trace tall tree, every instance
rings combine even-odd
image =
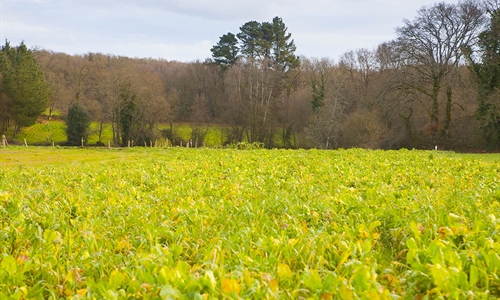
[[[222,36],[221,36],[219,41],[216,45],[211,48],[212,56],[217,64],[218,64],[224,69],[226,69],[233,65],[237,62],[239,50],[237,37],[232,33],[228,33]]]
[[[2,48],[2,62],[0,70],[3,76],[3,80],[2,89],[10,101],[10,114],[15,124],[14,134],[17,135],[21,128],[34,124],[40,115],[44,112],[48,105],[50,96],[52,92],[50,86],[46,81],[45,76],[33,54],[23,42],[17,47],[11,47],[8,41]]]
[[[337,147],[338,139],[342,129],[342,123],[345,117],[345,86],[346,76],[341,70],[341,68],[336,67],[332,60],[324,58],[320,60],[315,59],[311,62],[309,72],[311,77],[310,81],[312,98],[311,101],[311,106],[313,113],[310,123],[307,129],[308,138],[318,147],[325,149],[333,148]]]
[[[429,7],[424,7],[418,11],[417,17],[412,21],[404,19],[404,26],[397,28],[396,48],[398,52],[400,61],[404,71],[401,75],[400,87],[412,94],[427,110],[430,121],[425,130],[435,143],[439,136],[447,135],[451,119],[452,95],[452,81],[444,81],[448,76],[456,72],[462,57],[461,47],[473,44],[478,32],[483,25],[485,19],[478,3],[473,0],[466,0],[455,4],[449,4],[442,2]],[[440,100],[444,89],[446,104],[444,121],[440,121]],[[424,99],[430,99],[429,103]]]
[[[134,128],[136,125],[135,118],[136,120],[137,106],[137,96],[132,92],[130,88],[130,84],[124,84],[122,88],[120,95],[121,103],[119,111],[117,113],[119,117],[119,121],[121,136],[121,145],[126,147],[129,142],[134,142]]]
[[[240,27],[240,33],[236,34],[241,43],[241,52],[248,62],[252,65],[256,62],[255,61],[259,54],[259,44],[263,37],[263,33],[262,28],[260,23],[256,21],[249,21]]]
[[[293,39],[291,39],[291,33],[286,32],[288,30],[281,17],[274,17],[272,23],[272,32],[269,36],[271,44],[272,50],[272,59],[273,67],[282,71],[287,71],[295,68],[300,65],[299,58],[295,55],[296,47]]]
[[[488,13],[490,17],[489,25],[487,29],[480,33],[479,37],[477,53],[479,57],[480,61],[476,63],[472,51],[467,51],[467,57],[470,64],[470,69],[478,86],[478,97],[477,95],[478,105],[476,115],[487,140],[491,146],[500,146],[500,10],[498,5],[489,8]]]

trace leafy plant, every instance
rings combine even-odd
[[[433,152],[432,160],[426,151],[369,151],[357,149],[332,151],[207,149],[169,148],[96,149],[20,148],[0,148],[0,299],[90,299],[263,298],[374,299],[473,298],[485,299],[500,297],[500,218],[498,162],[466,158],[452,153]]]

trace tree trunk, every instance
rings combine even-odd
[[[430,117],[432,125],[436,126],[439,122],[438,113],[439,115],[439,104],[438,99],[440,87],[439,81],[436,78],[433,83],[433,90],[431,95],[431,99],[432,103],[430,114],[431,113]]]
[[[450,86],[447,86],[446,95],[446,117],[443,126],[443,130],[442,134],[446,136],[448,138],[450,137],[449,130],[450,125],[451,121],[452,98],[452,90]]]

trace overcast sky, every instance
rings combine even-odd
[[[72,54],[95,52],[133,57],[162,58],[168,60],[186,61],[203,60],[211,56],[210,48],[227,32],[238,33],[240,26],[249,21],[271,21],[274,16],[281,16],[297,46],[296,54],[311,57],[329,57],[336,60],[344,52],[361,48],[374,49],[378,44],[395,38],[394,29],[402,24],[403,19],[414,19],[417,9],[440,1],[433,0],[221,0],[1,0],[1,41],[9,40],[12,45],[18,45],[23,39],[28,46]],[[446,0],[456,4],[457,0]]]

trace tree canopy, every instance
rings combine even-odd
[[[226,68],[235,64],[237,60],[238,56],[239,47],[237,45],[238,41],[235,35],[231,33],[227,33],[221,37],[217,45],[213,46],[211,49],[212,54],[214,59],[217,64],[221,65],[221,67]]]
[[[71,106],[68,111],[66,119],[66,123],[67,127],[66,131],[67,135],[67,141],[68,145],[78,146],[82,143],[86,144],[88,140],[88,134],[91,121],[91,116],[87,110],[79,103],[75,102]]]
[[[239,57],[242,61],[251,65],[259,64],[261,67],[284,71],[286,72],[299,66],[300,64],[299,58],[295,55],[296,47],[291,35],[281,17],[276,17],[270,22],[264,22],[250,21],[242,25],[238,34],[228,33],[220,37],[219,41],[211,50],[214,61],[222,67],[226,68],[235,64]]]
[[[4,128],[12,121],[15,126],[15,135],[19,132],[20,128],[34,124],[39,116],[44,112],[48,105],[52,90],[47,82],[38,62],[35,58],[32,51],[28,49],[23,42],[17,47],[11,47],[8,41],[1,49],[0,60],[0,72],[2,76],[0,103],[0,107],[4,108],[3,112],[0,116]]]
[[[500,146],[500,9],[497,7],[491,7],[488,11],[490,18],[489,25],[484,31],[479,34],[477,46],[477,55],[480,61],[474,61],[472,51],[468,51],[467,56],[470,63],[470,69],[478,86],[478,107],[476,112],[476,116],[480,123],[486,138],[489,142],[491,146]]]

